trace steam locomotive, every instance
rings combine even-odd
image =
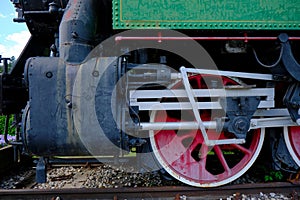
[[[155,170],[165,171],[171,176],[188,185],[200,187],[213,187],[230,183],[245,173],[253,164],[261,152],[263,143],[271,147],[272,162],[276,168],[297,171],[300,165],[300,83],[299,46],[300,14],[300,5],[298,1],[282,0],[227,1],[183,0],[11,0],[19,13],[14,22],[25,22],[32,36],[10,72],[5,68],[0,80],[0,112],[5,115],[16,115],[18,128],[16,145],[26,153],[40,157],[37,167],[38,182],[45,181],[44,171],[46,162],[58,156],[92,156],[100,160],[111,158],[116,162],[126,161],[126,156],[134,151],[140,171]],[[5,65],[8,59],[2,58]]]

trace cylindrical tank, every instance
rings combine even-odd
[[[23,115],[23,133],[22,137],[27,151],[32,154],[45,156],[82,155],[115,155],[119,153],[120,149],[120,133],[113,119],[112,108],[116,102],[112,97],[113,90],[116,84],[116,71],[115,58],[103,58],[97,57],[90,60],[80,65],[67,65],[58,58],[31,58],[27,63],[28,73],[29,93],[30,99]]]

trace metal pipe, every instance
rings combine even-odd
[[[16,141],[9,141],[8,138],[9,120],[10,116],[8,115],[6,115],[5,123],[4,132],[4,140],[6,144],[11,145],[23,145],[23,144],[22,142],[18,142],[18,140],[16,137]]]
[[[181,67],[180,70],[180,71],[182,75],[182,81],[187,95],[189,100],[192,107],[193,112],[198,125],[198,128],[200,128],[203,137],[206,144],[208,144],[209,139],[204,126],[203,123],[203,122],[200,116],[200,112],[199,114],[197,103],[195,99],[195,95],[193,92],[189,83],[188,75],[185,67]]]
[[[156,122],[154,123],[140,123],[140,126],[142,130],[198,130],[200,125],[196,122]],[[209,146],[219,145],[234,144],[241,144],[245,143],[245,139],[228,139],[214,140],[210,140],[206,134],[207,140],[204,142]],[[216,122],[212,121],[208,122],[202,122],[201,126],[203,126],[208,129],[216,129]]]
[[[86,1],[69,0],[68,5],[62,19],[59,29],[59,48],[60,58],[65,61],[69,63],[75,63],[73,64],[81,63],[86,57],[94,47],[93,42],[96,36],[97,30],[99,28],[97,23],[99,15],[98,10],[100,9],[99,0],[84,0]]]
[[[195,130],[199,129],[199,126],[197,122],[151,122],[149,123],[140,123],[141,130]],[[215,121],[206,121],[208,122],[203,122],[204,127],[207,129],[216,129],[216,125],[217,125]]]
[[[4,140],[6,144],[10,144],[10,143],[8,139],[8,135],[9,121],[9,115],[6,115],[5,123],[4,132]]]
[[[115,39],[116,42],[134,40],[140,40],[155,41],[157,40],[158,42],[165,41],[180,41],[189,40],[208,41],[217,41],[236,40],[244,40],[245,42],[250,41],[264,41],[262,40],[269,41],[278,40],[278,37],[250,37],[246,36],[238,37],[162,37],[158,36],[148,37],[135,36],[129,37],[121,36],[117,36]],[[289,40],[300,40],[300,37],[289,37]]]
[[[24,11],[24,15],[33,14],[51,14],[49,13],[51,12],[42,10],[40,11]]]
[[[221,76],[228,76],[242,78],[251,79],[268,80],[274,80],[273,75],[271,74],[264,74],[254,73],[236,72],[230,71],[212,70],[200,69],[190,68],[186,68],[186,71],[189,73],[201,74],[205,74]]]
[[[199,128],[198,123],[194,121],[192,122],[151,122],[139,123],[141,131],[142,130],[151,130],[155,131],[160,130],[198,130]],[[289,117],[274,117],[270,118],[267,118],[251,119],[250,125],[251,123],[250,129],[266,128],[275,127],[295,126],[299,126]],[[203,121],[203,126],[207,129],[216,129],[217,123],[216,121]]]

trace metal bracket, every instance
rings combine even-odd
[[[298,82],[289,86],[283,100],[289,111],[291,117],[293,121],[297,122],[298,125],[300,125],[300,87],[300,83]]]
[[[46,168],[46,162],[44,158],[45,157],[40,157],[37,163],[36,168],[36,182],[39,183],[45,183],[47,179]]]
[[[289,41],[289,36],[286,34],[280,34],[278,37],[278,38],[281,43],[283,49],[281,50],[283,51],[282,56],[282,62],[285,68],[288,72],[295,80],[300,81],[300,65],[296,60],[294,57]]]
[[[245,97],[241,96],[239,97],[231,97],[221,98],[220,101],[221,104],[223,109],[226,113],[226,118],[228,118],[224,121],[218,120],[217,126],[218,126],[217,130],[220,132],[223,130],[233,133],[234,133],[237,138],[241,139],[245,139],[248,131],[250,127],[250,121],[253,115],[257,109],[260,102],[260,96]]]

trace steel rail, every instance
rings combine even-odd
[[[123,199],[137,199],[152,200],[154,199],[167,200],[193,199],[216,199],[225,198],[230,195],[237,194],[255,195],[255,194],[275,192],[287,195],[296,194],[300,194],[300,186],[285,182],[280,183],[248,184],[234,185],[230,185],[214,188],[200,188],[185,186],[176,186],[154,187],[123,188],[103,189],[91,189],[83,188],[63,189],[41,190],[34,189],[18,190],[0,190],[0,199],[72,199],[97,199],[101,200],[108,199],[114,200]]]

